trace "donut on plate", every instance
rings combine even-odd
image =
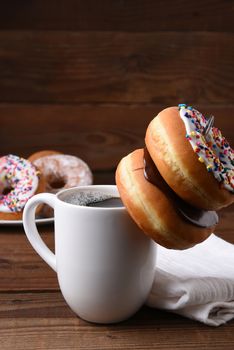
[[[29,158],[33,163],[41,172],[45,178],[46,182],[46,191],[52,193],[56,193],[61,190],[77,186],[81,186],[90,185],[93,183],[93,176],[91,171],[88,165],[82,160],[76,156],[63,154],[56,151],[51,150],[47,150],[34,153]],[[40,215],[50,217],[53,215],[53,210],[48,205],[44,205]]]
[[[63,189],[69,188],[77,186],[87,185],[91,185],[93,180],[92,172],[86,163],[82,160],[76,156],[63,154],[56,151],[42,151],[35,153],[28,158],[43,174],[46,180],[46,190],[49,192],[55,193]]]
[[[158,243],[168,248],[177,249],[186,249],[204,240],[213,232],[218,220],[217,214],[212,211],[202,211],[187,204],[172,191],[157,170],[147,150],[139,149],[124,157],[120,162],[116,171],[116,182],[121,198],[129,213],[141,229],[150,237]]]
[[[28,200],[35,194],[41,192],[45,190],[45,182],[42,176],[38,170],[32,163],[25,159],[19,157],[15,155],[10,154],[0,158],[0,220],[20,220],[22,217],[22,213],[25,205]]]
[[[152,120],[147,129],[145,140],[146,146],[152,158],[163,178],[168,184],[181,198],[199,208],[203,208],[209,210],[217,210],[234,202],[234,152],[227,141],[222,135],[219,129],[212,127],[207,135],[204,137],[204,130],[208,120],[199,112],[191,107],[182,104],[177,107],[173,107],[167,108],[162,111]]]
[[[48,156],[57,154],[61,154],[63,153],[53,150],[43,150],[36,152],[29,156],[28,160],[33,163],[38,159]]]

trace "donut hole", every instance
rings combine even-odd
[[[2,195],[4,195],[4,196],[9,194],[13,189],[12,187],[5,187],[2,191]]]
[[[62,188],[64,187],[66,183],[64,179],[62,178],[53,178],[55,179],[51,179],[51,182],[50,180],[49,185],[52,187],[50,188],[57,189]]]

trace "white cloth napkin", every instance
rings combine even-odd
[[[197,320],[211,326],[219,326],[234,318],[234,245],[231,244],[212,234],[208,239],[192,248],[183,251],[171,250],[158,246],[158,252],[154,283],[149,297],[147,301],[148,306],[172,311],[192,319]]]

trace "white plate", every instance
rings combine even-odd
[[[23,221],[21,220],[0,220],[0,225],[7,225],[12,226],[17,225],[15,226],[19,225],[23,225]],[[53,223],[54,219],[53,217],[49,218],[45,218],[37,219],[35,220],[37,224],[46,224]]]

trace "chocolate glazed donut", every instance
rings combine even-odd
[[[175,208],[178,212],[183,218],[183,219],[187,220],[191,223],[200,227],[210,227],[218,223],[218,214],[214,211],[210,211],[197,208],[191,205],[180,198],[168,185],[162,177],[149,154],[148,150],[144,147],[144,175],[147,181],[158,187],[161,191],[169,197]]]
[[[119,164],[116,171],[116,182],[121,198],[129,213],[141,229],[156,242],[167,248],[176,249],[185,249],[193,246],[205,240],[214,230],[218,220],[217,214],[213,212],[200,211],[184,203],[170,188],[165,182],[157,170],[148,153],[142,149],[138,149],[122,159]]]

